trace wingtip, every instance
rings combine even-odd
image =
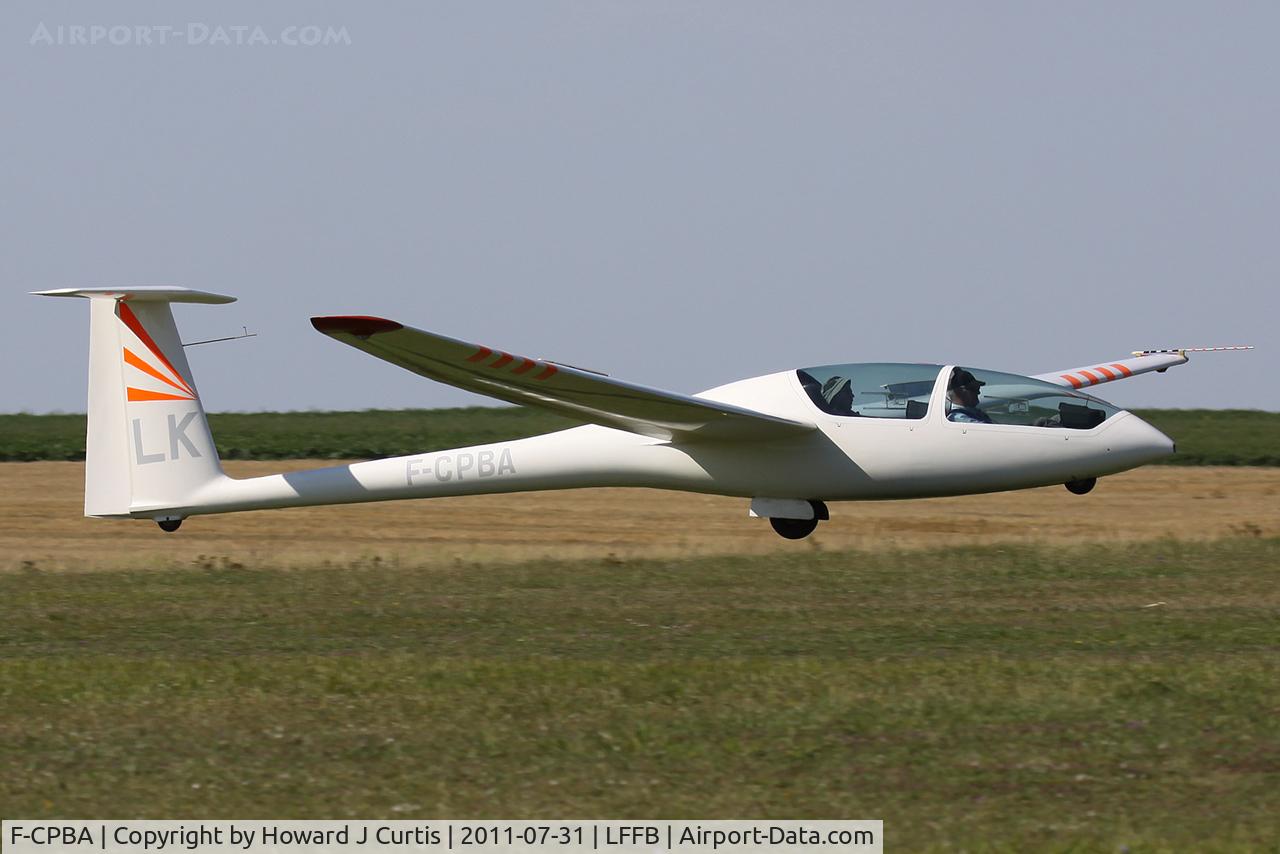
[[[387,319],[369,316],[322,316],[311,318],[311,323],[316,330],[325,334],[346,333],[362,338],[366,338],[377,333],[397,331],[403,328],[402,324]]]

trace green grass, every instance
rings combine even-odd
[[[1215,543],[826,554],[807,550],[782,557],[468,565],[441,570],[371,562],[291,571],[217,563],[103,574],[23,572],[0,575],[0,802],[9,816],[263,817],[883,818],[892,850],[1260,850],[1276,844],[1280,809],[1280,539],[1239,538]]]
[[[1137,414],[1177,442],[1177,454],[1161,462],[1176,465],[1227,465],[1280,466],[1280,414],[1255,410],[1136,410]]]
[[[574,426],[577,422],[535,409],[474,407],[461,409],[342,412],[228,413],[210,415],[210,425],[223,459],[370,458],[401,455],[524,437]],[[1138,410],[1138,414],[1176,440],[1179,453],[1166,462],[1177,465],[1280,465],[1280,414],[1251,410]],[[18,415],[0,415],[0,461],[79,460],[84,458],[85,417],[81,415]]]

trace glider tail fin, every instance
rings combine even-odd
[[[85,495],[85,515],[96,517],[149,516],[158,520],[181,519],[181,512],[167,513],[190,505],[198,488],[223,476],[218,455],[170,307],[173,302],[228,303],[235,298],[180,288],[72,288],[38,293],[48,296],[84,297],[90,301],[90,343]]]

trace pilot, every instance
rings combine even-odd
[[[852,410],[854,396],[849,379],[841,376],[833,376],[824,383],[821,390],[822,397],[826,402],[824,409],[831,414],[843,416],[855,416],[860,414]]]
[[[985,383],[976,379],[968,370],[957,367],[952,372],[948,386],[948,398],[950,405],[948,420],[955,422],[978,423],[994,423],[988,414],[978,407],[980,389]]]

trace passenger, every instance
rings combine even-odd
[[[841,376],[833,376],[824,383],[821,390],[821,396],[827,402],[823,409],[830,414],[844,416],[855,416],[860,414],[852,410],[854,396],[849,379]]]
[[[985,383],[976,379],[973,374],[962,368],[956,367],[952,372],[948,386],[948,398],[950,405],[948,420],[955,422],[976,423],[994,423],[988,414],[978,407],[979,391]]]

